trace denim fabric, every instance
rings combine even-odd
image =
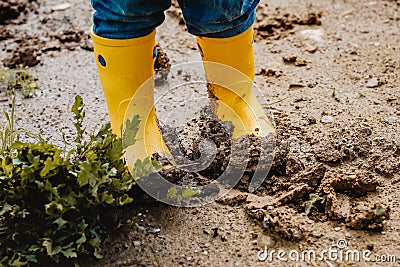
[[[144,36],[151,32],[165,20],[164,11],[170,7],[170,0],[91,0],[92,5],[95,10],[93,17],[93,29],[95,34],[102,37],[113,39],[126,39]],[[189,32],[194,35],[215,38],[223,38],[235,36],[245,31],[253,24],[256,15],[255,9],[260,0],[178,0],[179,4],[182,8],[183,16]]]

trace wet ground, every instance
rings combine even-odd
[[[196,208],[175,208],[153,202],[123,209],[123,216],[138,216],[138,227],[126,229],[107,238],[105,256],[101,261],[82,261],[83,266],[266,266],[270,264],[258,260],[257,253],[264,248],[301,251],[313,249],[318,252],[331,248],[339,240],[346,240],[350,250],[371,250],[373,255],[395,255],[400,261],[400,209],[398,200],[400,185],[400,140],[398,136],[400,128],[400,34],[400,2],[384,0],[379,1],[327,1],[319,3],[308,1],[265,1],[260,4],[255,25],[256,84],[261,90],[274,117],[277,129],[275,156],[270,173],[260,187],[253,193],[248,193],[248,184],[252,174],[251,164],[236,188],[216,203]],[[33,98],[18,97],[16,111],[18,125],[51,138],[56,142],[61,140],[61,131],[68,133],[72,128],[70,110],[75,94],[80,94],[86,103],[88,131],[107,120],[106,108],[98,80],[89,34],[91,9],[89,3],[82,1],[20,1],[0,3],[0,57],[3,66],[12,68],[21,63],[29,67],[28,72],[39,78],[37,96]],[[165,23],[158,30],[158,41],[173,65],[200,59],[195,41],[182,24],[179,10],[172,8],[167,14]],[[220,153],[213,165],[198,177],[191,177],[198,183],[208,183],[202,177],[213,179],[212,174],[217,175],[228,159],[229,135],[220,135],[210,127],[203,127],[202,135],[219,142]],[[321,262],[301,263],[274,261],[270,266],[374,266],[378,263],[338,262],[332,259]],[[199,124],[208,125],[209,117],[205,116],[195,123],[191,122],[179,132],[180,144],[187,144],[187,131]],[[198,151],[181,146],[181,150],[190,159],[198,157]],[[12,98],[5,95],[1,97],[1,107],[8,109]],[[170,100],[170,105],[180,108],[183,97],[176,101]],[[160,65],[166,64],[166,56],[159,60]],[[383,266],[399,266],[398,263],[387,263]]]

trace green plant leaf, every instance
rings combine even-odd
[[[178,192],[176,187],[172,187],[168,189],[167,194],[167,198],[171,199],[175,199],[177,198],[177,194]]]
[[[187,188],[182,192],[182,197],[184,198],[188,198],[195,195],[199,193],[198,189],[194,188],[195,189]]]
[[[125,149],[130,146],[135,144],[136,140],[135,138],[137,133],[139,129],[140,122],[140,118],[139,115],[135,115],[131,120],[129,119],[128,118],[125,122],[125,127],[122,131],[122,142],[123,146]]]

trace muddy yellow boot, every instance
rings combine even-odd
[[[234,139],[247,134],[253,134],[257,136],[265,136],[270,133],[275,131],[274,127],[266,115],[262,107],[255,96],[252,87],[254,75],[253,29],[251,26],[248,30],[236,36],[227,38],[218,38],[196,37],[202,57],[207,80],[209,97],[212,99],[212,103],[215,114],[223,121],[231,121],[235,127],[233,134]]]
[[[130,39],[110,39],[99,37],[92,32],[92,37],[94,44],[94,53],[98,68],[98,71],[101,83],[107,103],[112,130],[117,136],[121,137],[121,128],[124,123],[125,114],[129,105],[129,114],[128,118],[138,114],[141,121],[138,132],[135,137],[136,141],[131,151],[129,158],[128,166],[132,166],[138,159],[143,160],[154,153],[165,154],[168,150],[163,141],[158,125],[154,106],[153,53],[155,46],[155,31],[146,36]]]

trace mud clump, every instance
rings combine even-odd
[[[171,66],[169,57],[167,55],[163,50],[159,44],[157,44],[155,48],[154,68],[155,74],[155,81],[156,85],[161,85],[164,83],[168,76],[169,72]]]
[[[362,230],[382,231],[386,220],[390,218],[390,209],[377,204],[373,204],[359,201],[360,197],[365,196],[370,192],[376,191],[377,187],[382,186],[382,181],[380,180],[374,175],[370,173],[362,173],[349,175],[341,172],[337,172],[327,171],[317,191],[317,195],[325,195],[325,201],[324,212],[328,217],[329,219],[344,222],[349,228]]]
[[[346,220],[347,226],[353,229],[360,230],[383,231],[384,221],[390,219],[390,208],[388,207],[384,208],[383,206],[379,205],[375,205],[371,206],[365,205],[365,203],[356,206],[351,209],[351,214]]]
[[[69,43],[74,42],[79,43],[81,40],[83,35],[83,31],[67,30],[58,35],[54,35],[54,37],[60,41],[62,43]]]
[[[344,152],[340,150],[338,150],[330,146],[322,146],[320,147],[315,149],[314,152],[317,160],[321,162],[327,163],[331,163],[335,164],[344,161],[344,160],[346,156]]]
[[[158,72],[169,69],[171,67],[170,60],[168,56],[163,50],[159,44],[157,44],[155,48],[156,50],[156,56],[154,60],[154,68],[155,72]]]
[[[24,23],[26,20],[26,15],[30,12],[37,9],[38,5],[36,0],[17,0],[13,1],[1,1],[0,4],[0,24],[5,24],[9,23],[18,24]]]
[[[318,12],[312,11],[306,14],[299,15],[286,13],[282,15],[279,11],[277,14],[273,15],[266,11],[266,5],[260,5],[257,9],[257,17],[254,26],[256,34],[256,39],[280,39],[286,37],[291,34],[294,29],[296,25],[321,25],[321,21],[322,13]]]
[[[12,35],[4,25],[0,25],[0,41],[8,39],[12,37]]]
[[[3,65],[6,67],[10,68],[14,68],[21,64],[25,66],[31,67],[36,65],[40,62],[37,51],[34,47],[24,46],[19,46],[13,51],[9,57],[3,60]]]
[[[264,68],[260,68],[262,69],[254,75],[259,75],[269,77],[273,77],[278,78],[282,76],[283,74],[283,72],[278,70]]]
[[[369,162],[371,165],[373,170],[378,173],[388,177],[392,176],[400,171],[400,163],[399,156],[397,150],[389,149],[389,150],[383,153],[375,153],[369,158]]]
[[[249,216],[256,218],[254,214],[258,214],[258,219],[263,222],[263,227],[272,233],[289,240],[298,240],[305,237],[311,230],[304,225],[311,227],[314,221],[325,221],[330,220],[343,222],[348,228],[376,231],[380,231],[384,228],[385,222],[390,216],[390,209],[377,204],[365,204],[364,208],[360,208],[359,204],[359,198],[366,195],[370,192],[376,191],[377,187],[383,184],[373,175],[369,173],[360,173],[356,175],[347,175],[343,173],[330,170],[322,164],[310,170],[305,170],[293,176],[290,180],[284,178],[281,182],[277,177],[272,179],[276,183],[274,192],[275,196],[269,196],[265,197],[266,201],[261,209],[259,208],[254,209],[255,205],[247,203]],[[313,207],[311,213],[307,216],[304,210],[306,203],[310,201],[310,194],[312,194],[320,196],[320,202],[312,203]]]
[[[263,227],[267,230],[273,229],[274,233],[280,237],[289,240],[298,241],[309,235],[312,231],[312,225],[308,224],[309,220],[308,217],[304,214],[298,212],[292,208],[286,206],[282,207],[273,208],[269,210],[260,209],[251,211],[249,214],[251,217],[262,221]]]
[[[317,193],[322,194],[320,193],[327,194],[333,192],[344,194],[348,195],[352,197],[358,197],[365,196],[369,192],[377,191],[376,190],[378,186],[382,186],[382,182],[376,178],[377,177],[370,173],[366,173],[352,174],[350,175],[340,172],[327,171],[325,174]]]
[[[270,135],[264,138],[260,138],[253,136],[244,136],[232,141],[233,125],[229,122],[221,122],[212,111],[212,106],[206,106],[200,111],[196,117],[189,121],[185,125],[175,128],[165,126],[162,130],[165,141],[175,161],[173,164],[165,158],[160,157],[156,157],[160,164],[167,167],[159,173],[167,180],[178,185],[196,187],[202,187],[198,195],[206,196],[208,194],[217,195],[220,190],[215,186],[210,185],[218,179],[218,185],[224,188],[240,187],[244,192],[248,192],[251,185],[252,177],[256,171],[264,171],[266,175],[272,163],[275,141],[275,135]],[[241,203],[245,200],[236,200],[231,203]],[[263,181],[265,176],[259,175]]]
[[[247,200],[248,196],[247,194],[239,194],[231,198],[222,198],[215,200],[219,203],[226,205],[232,206],[236,206],[244,204]]]

